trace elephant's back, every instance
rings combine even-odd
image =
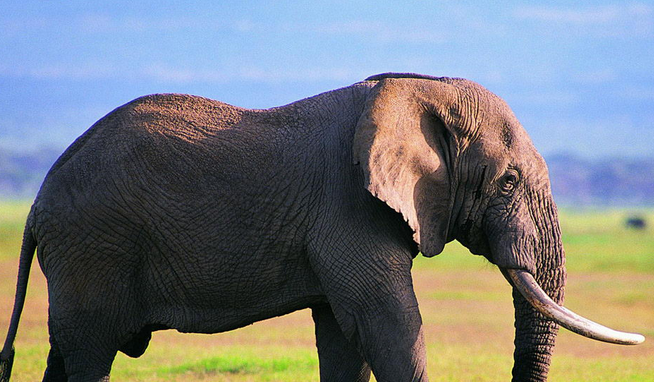
[[[140,206],[140,214],[148,208],[157,208],[159,203],[167,203],[166,210],[181,209],[208,209],[209,202],[231,210],[244,191],[255,193],[268,191],[264,181],[289,171],[276,166],[296,160],[293,152],[283,150],[294,137],[283,134],[281,129],[275,129],[275,121],[260,122],[268,113],[240,108],[206,98],[177,94],[160,94],[142,97],[116,109],[98,121],[67,149],[48,172],[36,200],[40,210],[49,210],[56,214],[69,215],[72,219],[83,211],[106,208],[102,204],[132,208]]]
[[[89,165],[94,159],[106,154],[118,159],[122,154],[138,149],[143,145],[157,145],[166,146],[165,140],[172,145],[176,141],[199,144],[204,140],[238,124],[247,110],[217,101],[197,96],[181,94],[153,94],[136,99],[115,109],[99,120],[66,149],[49,171],[48,175],[53,174],[73,160]]]
[[[176,213],[191,216],[202,208],[199,197],[207,198],[209,183],[207,178],[221,172],[218,168],[229,165],[223,150],[216,150],[215,139],[229,130],[239,130],[237,126],[246,110],[205,98],[175,94],[162,94],[142,97],[115,109],[97,122],[64,151],[47,174],[35,201],[37,235],[39,242],[57,240],[57,235],[63,234],[71,236],[71,240],[90,234],[95,224],[120,228],[120,237],[128,237],[134,232],[142,232],[146,226],[161,224],[161,220]],[[137,245],[144,238],[136,237],[129,240]],[[159,215],[155,218],[150,211],[157,210]],[[221,187],[219,179],[213,187]]]
[[[177,94],[159,94],[139,98],[112,111],[97,122],[65,150],[49,171],[37,196],[36,203],[44,210],[60,211],[63,215],[88,208],[99,200],[114,201],[122,197],[137,199],[160,199],[163,193],[179,195],[201,191],[197,186],[208,169],[220,167],[224,161],[224,150],[215,150],[216,137],[222,136],[229,130],[237,130],[245,110],[220,102],[200,97]]]

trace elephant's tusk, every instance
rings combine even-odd
[[[633,345],[642,343],[646,339],[642,334],[622,332],[611,329],[587,319],[555,303],[541,288],[530,273],[524,270],[512,269],[501,269],[502,273],[513,286],[518,289],[528,302],[538,311],[550,319],[571,331],[589,338],[610,343],[628,345]]]

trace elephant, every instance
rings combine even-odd
[[[385,72],[349,86],[275,108],[259,110],[241,108],[197,96],[164,93],[142,97],[117,108],[96,122],[63,153],[47,174],[28,215],[20,256],[16,299],[5,344],[0,355],[0,381],[8,381],[14,354],[13,347],[34,252],[46,278],[49,298],[48,323],[50,348],[43,381],[107,381],[118,350],[134,358],[144,354],[153,331],[172,329],[182,332],[220,333],[302,309],[312,308],[321,381],[368,381],[372,373],[378,381],[427,381],[423,327],[410,273],[415,256],[432,257],[441,253],[446,243],[456,240],[497,267],[512,286],[515,317],[513,381],[546,381],[559,325],[591,338],[622,344],[641,343],[644,336],[607,329],[562,307],[566,275],[560,229],[546,164],[506,102],[480,85],[465,79]]]

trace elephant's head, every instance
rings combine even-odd
[[[499,268],[514,287],[515,327],[514,380],[541,380],[546,379],[558,324],[590,337],[611,342],[624,343],[642,343],[642,336],[616,332],[587,320],[559,306],[563,299],[566,274],[564,265],[565,261],[556,207],[551,194],[547,166],[533,145],[527,134],[505,102],[478,84],[461,79],[423,77],[414,75],[388,74],[371,77],[367,80],[377,81],[356,130],[354,145],[354,159],[363,167],[367,189],[402,215],[415,233],[414,238],[424,256],[430,257],[440,253],[446,243],[456,238],[472,252],[484,256]]]

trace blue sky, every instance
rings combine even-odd
[[[197,94],[245,107],[269,108],[353,83],[375,73],[390,71],[416,72],[440,76],[463,77],[475,80],[507,100],[543,154],[569,152],[587,157],[654,155],[654,1],[587,1],[581,4],[564,1],[537,2],[513,1],[494,2],[456,1],[190,1],[171,3],[164,1],[70,1],[0,0],[0,148],[30,148],[46,145],[64,148],[105,113],[143,94],[169,92]]]

